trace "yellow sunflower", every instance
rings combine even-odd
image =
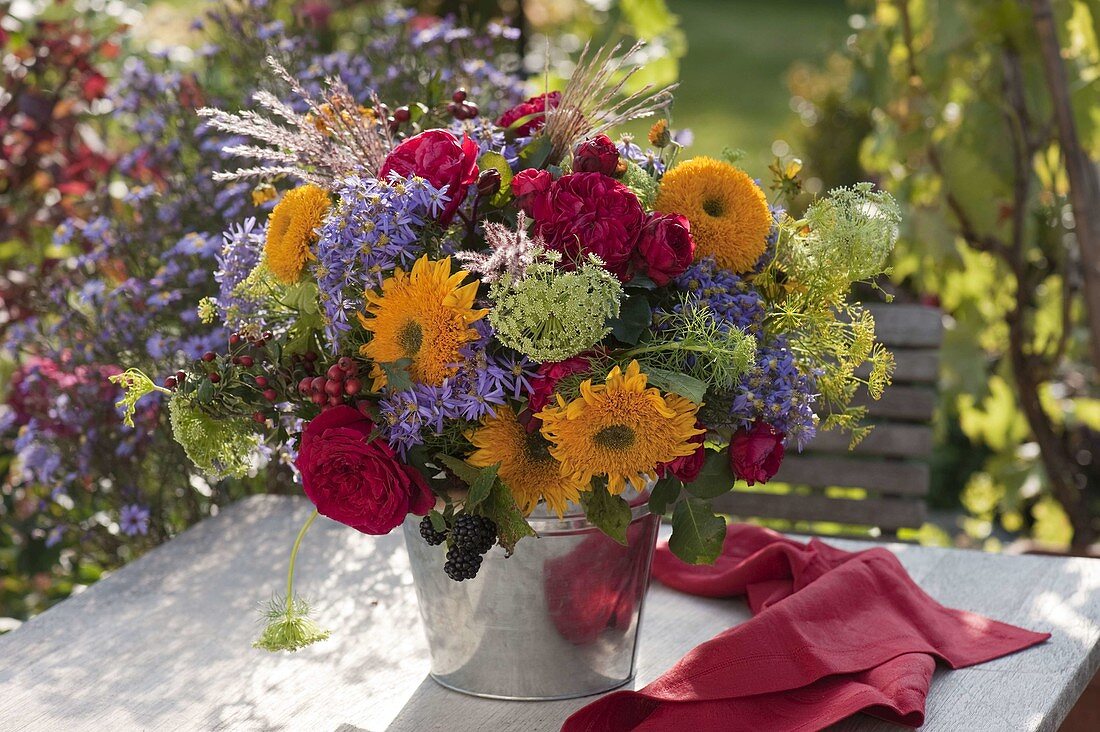
[[[654,208],[660,212],[681,214],[688,218],[696,245],[696,259],[712,255],[721,267],[737,272],[750,271],[765,251],[767,238],[773,225],[772,216],[764,193],[748,174],[728,163],[707,157],[698,157],[687,161],[669,170],[662,179]]]
[[[641,373],[638,361],[632,361],[624,374],[617,366],[608,374],[605,384],[593,385],[591,379],[581,383],[579,397],[568,403],[559,395],[556,406],[547,407],[537,415],[543,420],[542,431],[551,444],[550,454],[562,463],[563,474],[573,477],[583,485],[588,485],[594,476],[606,474],[610,491],[615,495],[624,491],[627,481],[640,490],[659,464],[693,453],[699,446],[690,439],[703,431],[695,427],[698,405],[676,394],[663,395],[656,387],[647,387],[647,376]]]
[[[268,268],[282,283],[291,284],[298,282],[307,261],[315,257],[309,248],[317,239],[316,230],[321,226],[330,204],[329,195],[318,186],[307,184],[287,192],[271,213],[265,243],[265,254]]]
[[[549,442],[537,431],[529,433],[509,406],[496,407],[496,417],[486,417],[480,427],[466,436],[477,449],[467,460],[474,467],[486,467],[500,463],[498,474],[512,492],[519,507],[527,516],[542,498],[561,517],[565,511],[569,501],[579,501],[579,492],[588,487],[573,476],[563,475],[560,463],[549,454]]]
[[[473,308],[478,282],[460,286],[468,273],[461,270],[452,275],[450,258],[435,262],[424,256],[414,263],[410,273],[397,268],[393,275],[382,282],[381,292],[366,291],[366,312],[358,315],[362,326],[373,335],[371,341],[360,348],[361,354],[376,363],[371,373],[375,390],[386,384],[386,375],[377,364],[394,362],[406,358],[412,360],[409,369],[413,381],[437,386],[456,372],[456,364],[461,360],[460,349],[466,343],[477,338],[479,334],[469,325],[485,316],[489,310]]]

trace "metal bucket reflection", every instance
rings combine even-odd
[[[528,520],[540,537],[521,540],[510,559],[497,546],[486,555],[477,578],[460,583],[450,580],[442,570],[446,546],[432,548],[420,537],[417,518],[410,515],[403,526],[421,614],[431,653],[431,675],[442,685],[467,694],[495,698],[531,700],[563,699],[596,694],[624,685],[633,679],[638,633],[660,518],[649,514],[644,495],[634,497],[627,546],[620,545],[588,522],[579,510],[562,518],[536,513]]]

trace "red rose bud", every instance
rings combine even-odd
[[[559,362],[541,364],[538,369],[537,378],[532,380],[529,395],[529,405],[533,414],[539,412],[551,401],[558,382],[563,378],[588,371],[591,367],[589,360],[581,355],[577,355]]]
[[[767,483],[778,471],[784,455],[783,441],[785,434],[775,429],[772,425],[759,421],[754,423],[751,429],[740,429],[733,435],[729,450],[731,469],[735,476],[746,481],[749,486],[759,483]]]
[[[535,232],[544,239],[548,247],[562,253],[565,266],[582,260],[585,254],[595,254],[605,263],[605,267],[622,281],[628,281],[632,273],[638,236],[647,218],[637,197],[618,180],[596,173],[574,173],[555,180],[543,196],[536,199],[532,214],[536,222]]]
[[[573,172],[592,172],[612,176],[616,171],[619,161],[619,153],[613,141],[607,135],[601,134],[578,145],[574,154],[573,163]]]
[[[268,379],[263,376],[256,376],[255,381],[256,385],[261,388],[265,388],[268,384]]]
[[[491,168],[481,172],[477,181],[477,189],[479,196],[488,197],[495,195],[500,190],[502,181],[500,172],[495,169]]]
[[[386,534],[399,525],[409,513],[424,515],[434,506],[435,498],[423,476],[413,468],[400,462],[393,450],[384,439],[369,439],[375,427],[370,418],[351,406],[339,405],[324,411],[306,426],[295,463],[301,474],[303,490],[321,514],[367,534]]]
[[[541,202],[545,193],[549,190],[553,182],[553,176],[547,171],[535,169],[526,169],[517,173],[512,180],[511,190],[516,199],[517,205],[530,216],[534,216],[535,209],[542,209]]]
[[[657,473],[660,478],[670,473],[677,479],[684,483],[691,483],[698,477],[706,458],[706,449],[704,445],[705,432],[692,437],[689,441],[698,443],[699,447],[690,455],[679,457],[667,463],[662,463],[657,466]],[[697,423],[695,428],[700,429],[704,428],[703,424]]]
[[[278,394],[274,389],[268,388],[263,392],[263,396],[267,401],[272,402],[276,401]]]
[[[240,365],[246,368],[250,368],[254,365],[254,361],[252,357],[248,356],[242,356],[239,360]]]
[[[438,188],[445,186],[449,201],[439,218],[439,223],[444,226],[450,223],[455,213],[465,199],[466,187],[475,182],[478,176],[477,158],[479,153],[478,145],[465,134],[460,142],[449,130],[431,129],[405,140],[393,149],[386,158],[379,172],[379,178],[385,179],[392,171],[404,177],[415,175],[422,177]]]
[[[508,129],[515,123],[516,128],[509,130],[517,137],[528,137],[538,131],[545,123],[545,110],[556,108],[560,102],[561,93],[555,91],[533,97],[518,105],[509,109],[496,121],[497,126]]]
[[[695,251],[695,243],[690,232],[690,224],[687,218],[679,214],[653,214],[648,219],[639,237],[637,249],[642,268],[650,279],[659,286],[665,286],[672,279],[683,273],[693,260]]]

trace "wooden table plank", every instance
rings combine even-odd
[[[332,640],[294,654],[270,655],[248,647],[257,631],[255,599],[282,585],[289,542],[311,507],[302,499],[255,496],[232,507],[0,639],[0,728],[5,730],[248,729],[475,731],[532,732],[557,729],[564,717],[589,700],[540,703],[478,700],[443,689],[427,678],[428,662],[400,533],[378,538],[364,536],[328,521],[317,521],[300,555],[300,589],[314,599],[321,622],[335,632]],[[940,601],[1056,634],[1048,645],[964,671],[938,673],[930,696],[928,730],[1054,730],[1097,668],[1100,609],[1100,562],[1094,560],[999,556],[902,546],[893,547],[914,578]],[[644,618],[638,672],[639,686],[655,678],[693,647],[749,616],[743,602],[691,598],[654,584]],[[859,717],[836,726],[846,732],[898,729]],[[839,545],[858,548],[865,543],[838,541]]]

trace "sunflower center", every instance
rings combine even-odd
[[[716,198],[708,198],[703,201],[702,206],[704,212],[711,216],[716,218],[722,216],[724,212],[724,207],[722,202]]]
[[[629,448],[633,445],[635,438],[635,433],[633,429],[624,425],[612,425],[599,430],[592,438],[593,442],[597,445],[604,448],[615,450],[624,450]]]
[[[525,450],[529,459],[538,462],[545,462],[551,459],[549,451],[550,443],[544,438],[540,432],[537,430],[526,435],[525,444]]]
[[[419,351],[422,345],[423,339],[423,332],[420,324],[414,321],[408,321],[399,331],[397,335],[397,341],[399,345],[409,357],[415,356]]]

